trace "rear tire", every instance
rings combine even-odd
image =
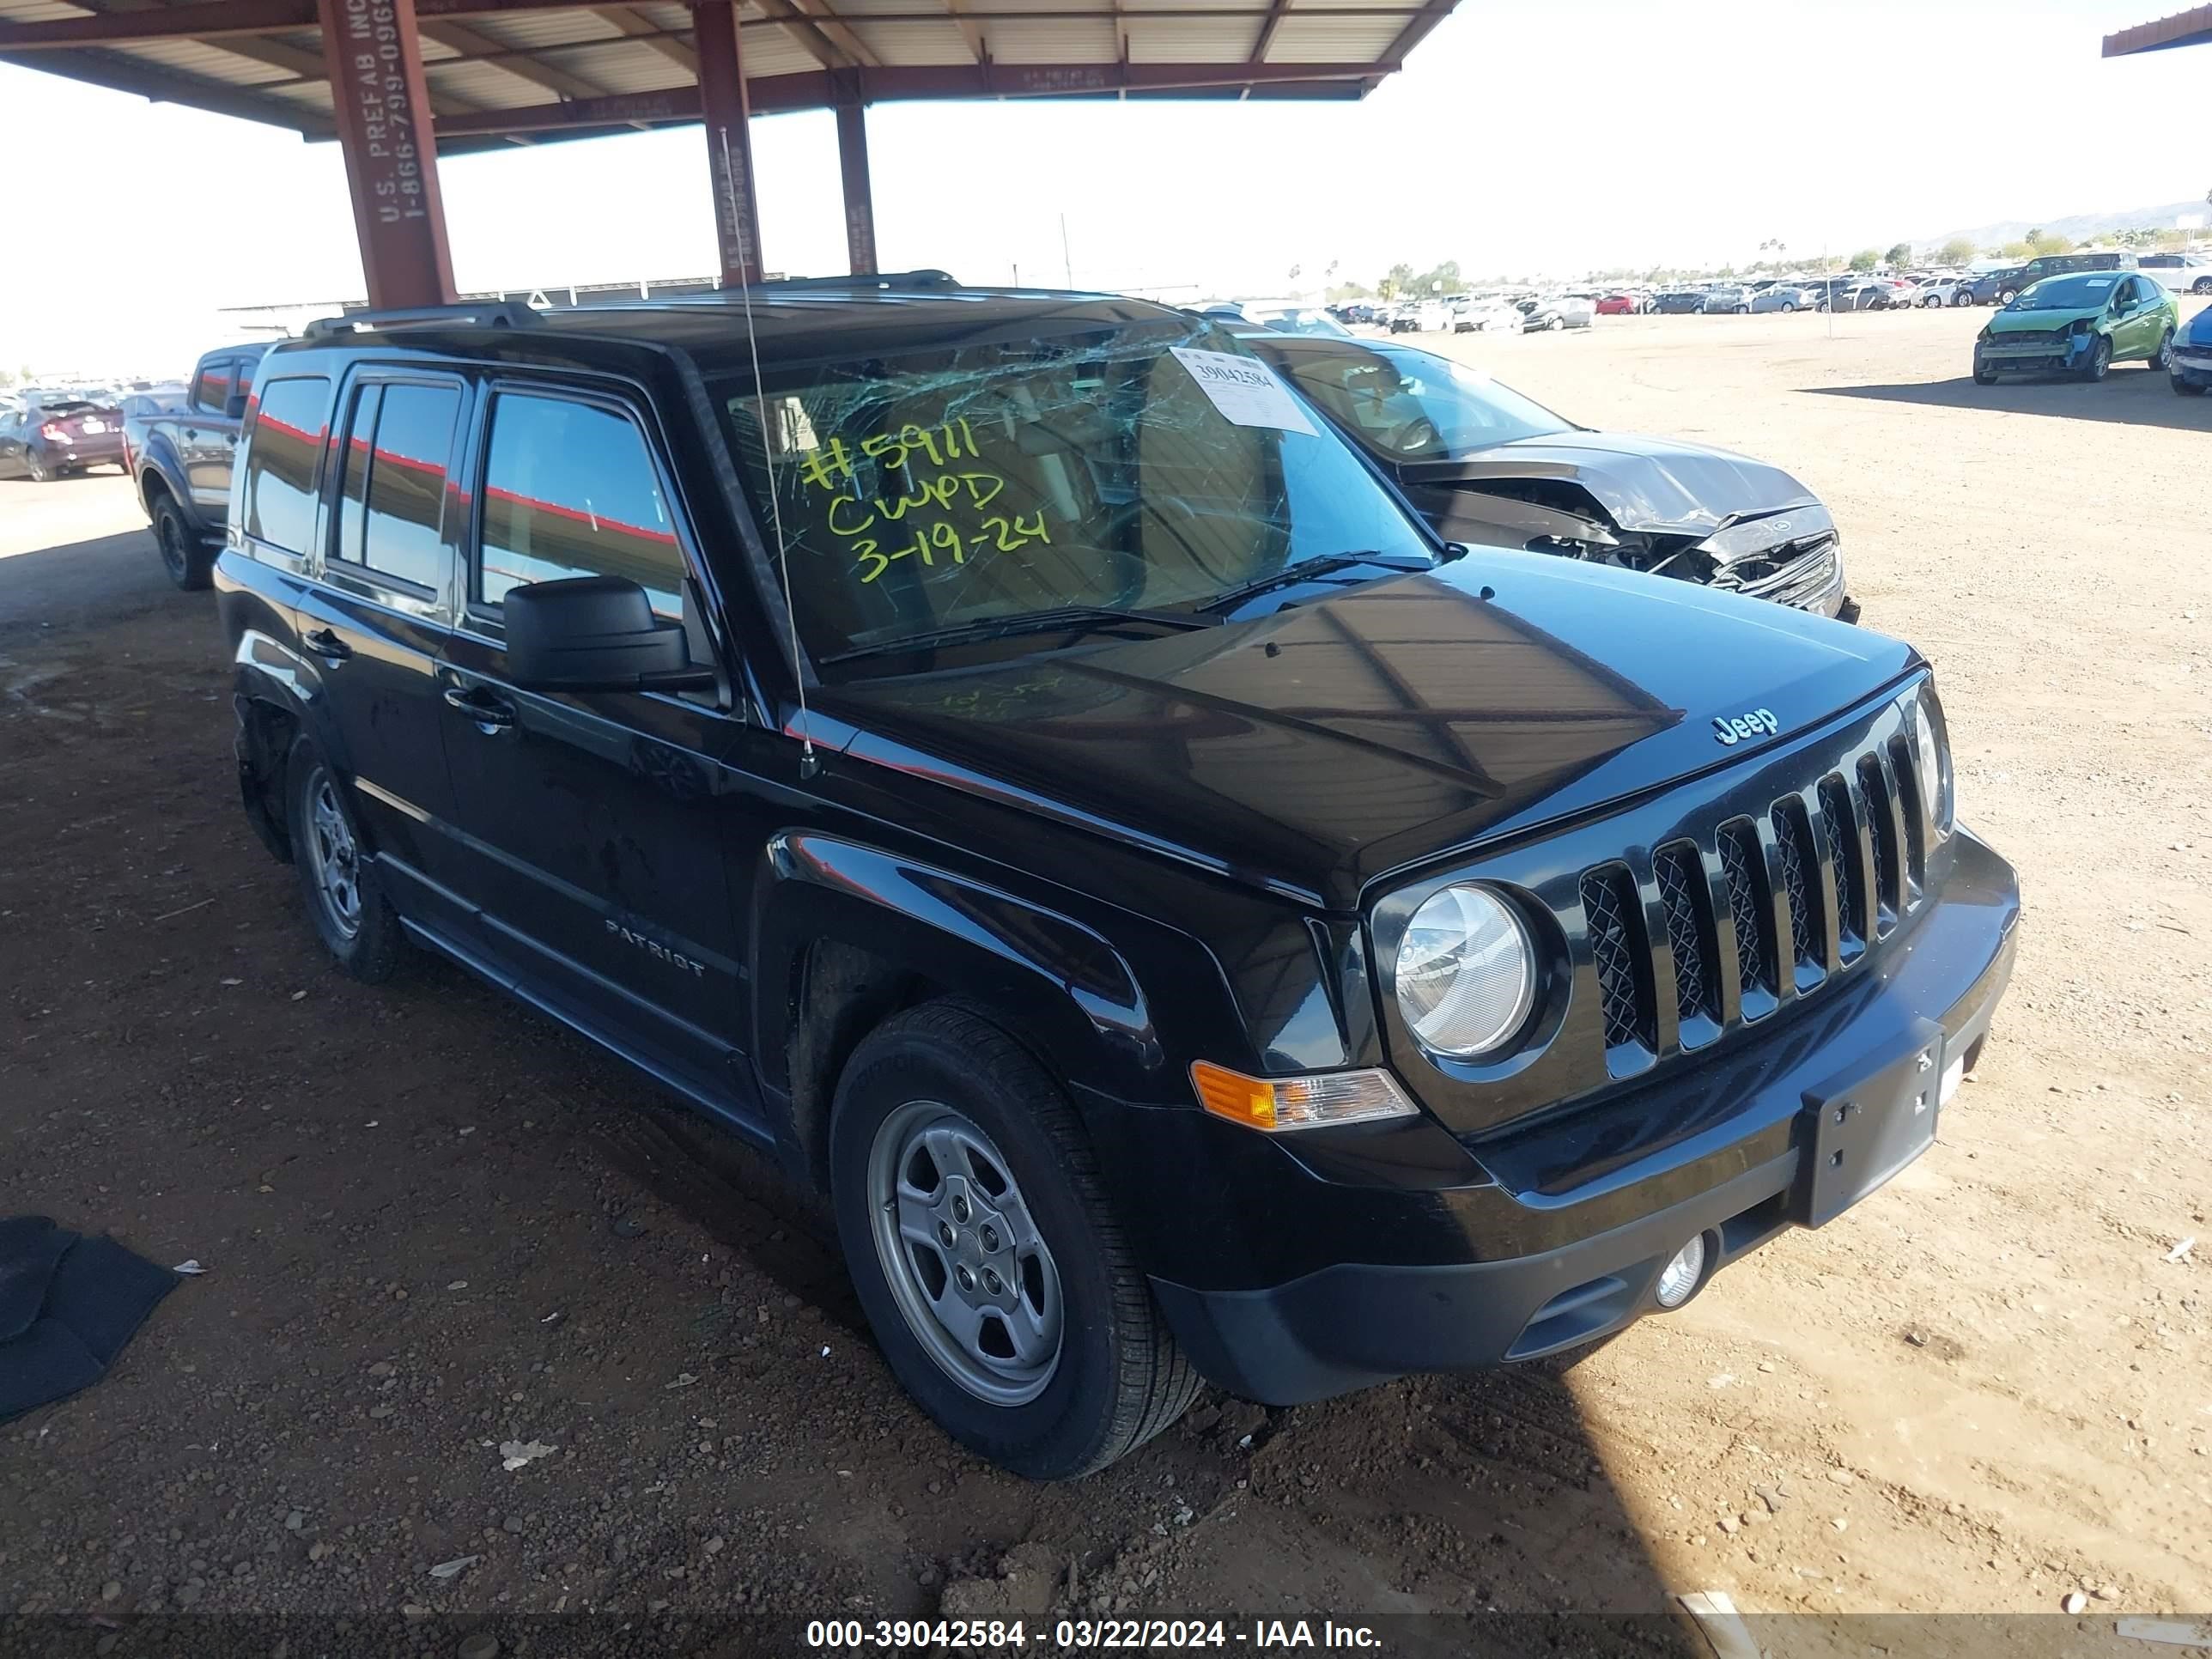
[[[153,530],[162,562],[173,584],[182,591],[201,591],[210,586],[212,560],[209,550],[186,522],[180,507],[165,490],[156,496],[152,513]]]
[[[325,947],[345,974],[367,984],[389,980],[398,963],[404,938],[398,917],[382,894],[373,860],[355,818],[346,787],[307,737],[295,739],[287,763],[287,823],[309,917]]]
[[[2154,372],[2166,372],[2170,365],[2170,355],[2173,337],[2172,331],[2169,330],[2164,332],[2152,356],[2147,360],[2146,367]]]
[[[1201,1382],[1175,1342],[1109,1204],[1083,1127],[1060,1089],[1026,1050],[981,1015],[957,1004],[936,1001],[892,1017],[860,1043],[840,1079],[830,1125],[830,1193],[848,1267],[887,1362],[908,1392],[955,1439],[1014,1473],[1035,1480],[1067,1480],[1103,1468],[1171,1425],[1194,1399]]]
[[[52,474],[40,452],[35,447],[27,447],[25,453],[26,474],[31,482],[42,483],[51,481]]]

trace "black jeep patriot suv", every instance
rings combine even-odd
[[[732,301],[564,313],[409,313],[322,324],[263,362],[216,578],[232,645],[244,803],[270,850],[297,865],[313,924],[346,970],[380,980],[409,941],[434,947],[605,1044],[828,1193],[866,1311],[901,1381],[953,1435],[1018,1472],[1056,1478],[1097,1468],[1171,1423],[1203,1378],[1264,1402],[1303,1402],[1403,1373],[1551,1355],[1690,1299],[1720,1268],[1786,1227],[1826,1223],[1927,1147],[2011,969],[2019,902],[2009,866],[1954,818],[1950,749],[1927,665],[1903,643],[1752,600],[1580,563],[1437,542],[1379,476],[1231,336],[1189,315],[1115,296],[971,289],[926,273],[843,284],[769,284]]]

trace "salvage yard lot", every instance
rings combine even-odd
[[[2100,1612],[2211,1608],[2212,1135],[2212,407],[2130,366],[2100,385],[1970,382],[1969,344],[1985,313],[1606,319],[1587,334],[1424,339],[1582,421],[1741,448],[1794,471],[1834,510],[1865,624],[1912,638],[1936,664],[1956,741],[1962,815],[2019,866],[2027,915],[2018,974],[1987,1053],[1927,1158],[1827,1230],[1784,1237],[1679,1315],[1644,1322],[1573,1370],[1414,1380],[1323,1406],[1269,1413],[1213,1397],[1149,1449],[1078,1486],[1028,1487],[957,1450],[905,1401],[872,1350],[812,1214],[616,1064],[449,968],[426,963],[380,993],[337,976],[237,808],[222,641],[210,598],[170,590],[122,479],[0,487],[0,1215],[36,1212],[210,1271],[179,1285],[100,1386],[0,1431],[0,1613],[553,1612],[735,1620],[787,1652],[805,1618],[1115,1610],[1167,1615],[1655,1608],[1665,1592],[1723,1588],[1755,1610],[2053,1609],[2079,1589]],[[512,1438],[556,1449],[512,1471],[497,1449]]]

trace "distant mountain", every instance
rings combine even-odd
[[[1978,248],[1998,246],[2023,238],[2029,230],[2039,228],[2076,242],[2113,229],[2171,228],[2178,217],[2194,213],[2203,216],[2212,224],[2212,207],[2201,198],[2121,210],[2080,214],[2054,218],[2004,221],[1912,239],[1917,247],[1938,246],[1956,236],[1970,240]]]

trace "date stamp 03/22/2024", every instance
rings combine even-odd
[[[943,1619],[878,1620],[838,1619],[809,1620],[802,1632],[807,1650],[826,1653],[965,1651],[1021,1653],[1033,1648],[1045,1652],[1144,1650],[1198,1650],[1225,1651],[1281,1652],[1331,1650],[1376,1652],[1383,1649],[1383,1639],[1372,1626],[1326,1619],[1126,1618],[990,1620]]]

